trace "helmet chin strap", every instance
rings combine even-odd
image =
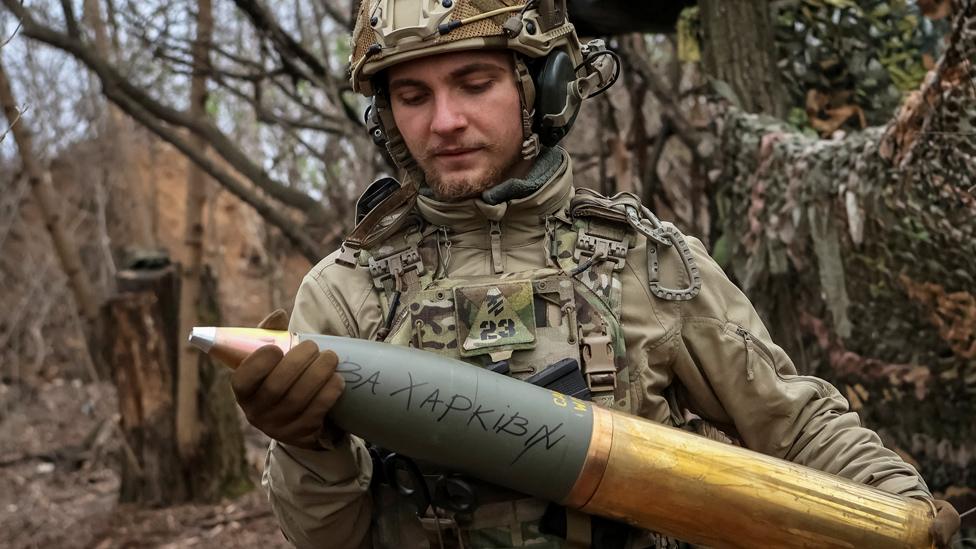
[[[419,186],[424,180],[423,173],[416,160],[410,152],[396,125],[388,98],[382,86],[377,86],[368,113],[366,121],[375,144],[384,146],[397,166],[404,172],[405,179],[404,183]]]
[[[540,138],[533,130],[535,111],[534,107],[536,95],[535,85],[528,68],[521,56],[513,51],[513,57],[515,69],[516,85],[519,94],[523,140],[521,152],[523,159],[530,160],[538,156],[541,150]]]

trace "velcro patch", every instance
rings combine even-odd
[[[532,281],[517,281],[507,281],[474,286],[454,288],[454,292],[460,356],[468,357],[508,350],[532,349],[536,340],[536,325]]]

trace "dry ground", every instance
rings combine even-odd
[[[117,503],[119,446],[117,431],[113,428],[116,402],[112,384],[92,384],[58,378],[26,386],[0,382],[0,548],[73,548],[224,547],[269,549],[287,546],[271,514],[262,492],[258,489],[241,498],[212,505],[186,505],[162,509],[146,509]],[[257,484],[264,442],[257,433],[248,433],[248,451]]]

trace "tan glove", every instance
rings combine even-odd
[[[283,354],[279,348],[270,345],[262,347],[248,355],[232,375],[231,380],[234,393],[249,422],[275,440],[305,449],[320,449],[319,437],[323,434],[326,416],[343,391],[345,383],[341,375],[335,375],[338,359],[332,350],[320,351],[314,342],[304,341]],[[288,315],[279,309],[267,316],[257,327],[266,329],[285,330],[288,325]]]
[[[953,506],[948,502],[943,500],[934,500],[933,503],[936,510],[936,515],[931,528],[931,534],[936,548],[949,548],[952,537],[959,531],[961,523],[960,516]]]

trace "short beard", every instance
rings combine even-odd
[[[442,178],[440,173],[433,171],[425,171],[426,182],[437,199],[443,202],[458,202],[480,196],[485,191],[501,182],[502,172],[496,168],[492,166],[484,177],[475,179],[466,178],[462,180],[447,182]]]
[[[508,178],[507,173],[520,161],[520,155],[516,154],[513,158],[507,159],[498,166],[493,165],[488,167],[487,173],[482,177],[475,179],[466,178],[461,180],[451,181],[446,181],[438,171],[426,169],[421,165],[428,186],[439,201],[446,202],[457,202],[481,196],[483,192],[501,183]]]

